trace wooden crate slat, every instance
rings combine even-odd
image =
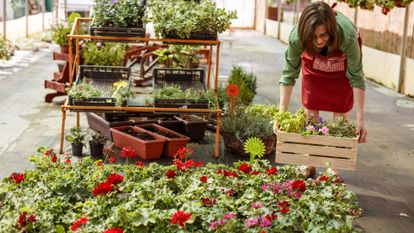
[[[283,142],[291,142],[308,144],[323,145],[329,145],[339,147],[357,148],[358,142],[356,138],[344,138],[328,136],[323,136],[313,135],[308,137],[300,135],[301,134],[283,132],[278,130],[277,135],[277,140]]]
[[[278,152],[276,152],[276,162],[279,163],[283,163],[300,165],[304,165],[320,167],[328,167],[328,166],[332,168],[348,170],[355,170],[356,168],[356,160],[344,159],[339,159],[323,157],[313,156],[301,154],[289,154]]]
[[[277,145],[277,151],[282,152],[289,152],[299,154],[307,154],[325,156],[341,158],[354,159],[356,158],[357,150],[357,149],[342,148],[338,148],[333,146],[322,146],[308,145],[292,143],[278,142]]]

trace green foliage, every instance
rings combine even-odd
[[[78,84],[73,86],[72,88],[68,88],[66,91],[68,92],[68,96],[72,97],[75,100],[84,100],[93,97],[98,97],[102,96],[102,92],[98,89],[92,86],[90,82],[89,82],[84,78],[81,83]]]
[[[165,37],[168,35],[178,36],[180,38],[190,38],[191,33],[202,32],[215,32],[219,33],[223,32],[230,27],[231,20],[238,18],[235,11],[228,12],[224,9],[217,8],[215,2],[208,0],[202,0],[198,3],[193,1],[179,0],[172,1],[170,0],[151,0],[150,6],[152,14],[153,15],[145,20],[150,21],[154,23],[154,30],[157,37]]]
[[[278,112],[276,115],[275,119],[276,123],[280,126],[280,130],[283,131],[293,133],[301,133],[305,130],[306,120],[306,114],[304,110],[300,109],[294,114],[293,114],[289,112]]]
[[[222,164],[212,164],[180,170],[174,165],[164,166],[153,162],[145,166],[107,164],[100,166],[90,157],[82,158],[76,163],[66,163],[67,157],[58,154],[56,163],[46,154],[31,155],[30,159],[35,165],[34,169],[24,171],[24,180],[18,184],[11,178],[5,178],[0,184],[0,232],[23,232],[18,223],[19,216],[23,212],[36,217],[36,221],[27,222],[24,232],[70,232],[74,222],[82,217],[86,217],[88,221],[79,227],[77,232],[101,232],[116,226],[128,232],[260,232],[264,229],[268,232],[355,232],[353,221],[360,212],[355,194],[348,189],[331,170],[327,170],[324,181],[305,180],[298,167],[292,166],[277,167],[277,172],[269,176],[267,171],[273,168],[268,160],[250,164],[238,162],[230,166]],[[95,196],[91,193],[98,185],[105,182],[110,174],[116,173],[123,176],[123,181],[113,186],[115,191]],[[191,214],[191,218],[185,222],[185,229],[169,223],[171,217],[178,210],[183,210]],[[255,219],[276,213],[277,218],[272,218],[270,227],[262,228],[260,224],[247,228],[245,223],[246,219]],[[225,220],[213,230],[209,227],[213,222],[221,220],[229,213],[234,213],[233,217]],[[278,206],[281,201],[286,201],[290,204],[288,212],[282,214]],[[305,188],[304,192],[291,188],[294,181],[303,183]],[[258,171],[257,175],[241,172],[241,166],[251,166],[251,171]],[[223,175],[219,170],[235,172],[237,177]],[[170,170],[175,171],[176,177],[168,178],[165,174]],[[199,179],[203,176],[208,177],[205,183]],[[252,208],[253,204],[261,208]],[[202,199],[209,200],[210,204]]]
[[[128,87],[130,86],[126,86],[118,88],[117,88],[113,95],[113,96],[116,100],[116,106],[123,106],[126,102],[126,101],[134,96],[134,94],[130,88]]]
[[[246,113],[251,115],[258,116],[258,117],[261,116],[265,117],[271,120],[273,120],[279,110],[278,106],[273,104],[268,104],[264,103],[266,104],[253,104],[248,106],[245,110]]]
[[[93,15],[94,20],[93,21],[93,26],[108,26],[123,27],[127,27],[142,26],[142,19],[144,15],[145,10],[145,6],[141,0],[95,0],[94,10]]]
[[[75,12],[73,14],[72,12],[68,19],[68,24],[58,23],[54,25],[51,26],[52,36],[52,41],[53,41],[60,46],[63,47],[67,46],[68,44],[67,36],[70,32],[73,24],[76,18],[80,17],[80,14]]]
[[[84,133],[80,127],[74,127],[70,129],[70,134],[66,135],[65,139],[69,142],[72,143],[82,144],[85,145],[84,142],[84,138],[85,140],[86,133]]]
[[[111,66],[122,66],[123,64],[125,53],[125,44],[115,43],[107,43],[103,44],[99,42],[97,43],[88,43],[82,50],[82,56],[84,60],[84,64],[88,65]]]
[[[206,99],[208,98],[207,94],[203,91],[197,90],[193,88],[189,88],[185,90],[181,90],[183,89],[177,85],[169,85],[162,88],[156,89],[153,94],[154,99],[184,99],[195,100]]]
[[[238,86],[239,90],[239,94],[235,99],[236,106],[241,104],[247,106],[251,104],[256,94],[257,85],[255,76],[253,73],[249,73],[245,72],[242,68],[238,66],[234,66],[232,70],[229,78],[228,81],[229,84],[234,84]]]
[[[0,60],[5,60],[3,61],[9,60],[14,53],[14,47],[12,43],[9,40],[5,39],[0,35]]]
[[[154,54],[158,56],[159,62],[164,63],[165,67],[172,68],[191,68],[198,67],[199,64],[199,60],[197,56],[198,51],[200,46],[184,45],[171,45],[167,48],[162,48],[155,51]]]
[[[238,139],[243,142],[251,137],[257,137],[263,140],[273,136],[273,132],[271,123],[269,118],[263,116],[259,116],[251,115],[246,113],[241,109],[236,109],[236,114],[231,114],[222,118],[222,122],[221,131],[224,133],[234,135]]]
[[[96,143],[105,145],[105,143],[106,143],[108,139],[103,135],[98,133],[94,133],[93,135],[92,133],[92,137],[91,141],[92,141]]]
[[[340,137],[348,137],[353,138],[357,136],[356,133],[357,132],[356,127],[355,125],[348,122],[348,120],[342,117],[339,117],[334,120],[334,121],[327,124],[327,126],[329,129],[329,133],[331,136]]]

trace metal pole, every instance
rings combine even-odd
[[[278,26],[277,39],[281,40],[280,39],[281,28],[281,24],[282,18],[281,20],[282,14],[282,5],[281,0],[278,0],[277,5],[277,12]]]
[[[45,23],[45,14],[46,0],[42,0],[42,5],[41,3],[42,7],[42,31],[45,31],[45,26],[44,21]]]
[[[26,27],[26,37],[30,36],[29,35],[28,23],[29,21],[28,16],[29,18],[29,0],[26,0],[26,5],[25,3],[26,7],[25,11]]]
[[[408,26],[409,18],[409,14],[410,8],[408,5],[405,9],[405,15],[403,32],[403,36],[401,46],[401,53],[400,68],[400,72],[398,84],[398,91],[399,93],[403,93],[404,83],[405,85],[406,67],[406,57],[407,37]]]
[[[6,2],[8,1],[4,0],[3,3],[3,37],[6,41],[6,28],[7,16],[6,5],[7,3]]]
[[[355,9],[354,14],[354,26],[357,27],[357,22],[358,16],[357,18],[358,14],[358,6],[353,9]]]

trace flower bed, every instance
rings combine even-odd
[[[330,232],[351,232],[355,230],[352,225],[353,219],[360,214],[355,194],[347,190],[340,178],[329,170],[314,180],[305,180],[298,168],[293,166],[273,167],[266,161],[250,163],[237,162],[232,166],[221,164],[209,164],[205,166],[192,160],[187,160],[180,154],[170,167],[153,163],[146,165],[140,161],[135,165],[103,165],[101,161],[94,161],[89,157],[82,159],[77,163],[71,163],[70,157],[62,157],[49,150],[42,154],[32,156],[31,160],[36,165],[34,170],[28,170],[23,173],[14,173],[0,184],[0,229],[4,232],[66,232],[70,230],[80,232],[106,232],[111,229],[118,229],[111,232],[298,232],[307,231]]]

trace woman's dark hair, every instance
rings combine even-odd
[[[338,42],[337,30],[336,17],[335,13],[327,3],[321,2],[313,2],[305,7],[299,20],[298,32],[301,43],[303,48],[311,53],[315,52],[313,48],[312,42],[314,33],[317,27],[321,25],[325,25],[329,38],[328,44],[336,46]]]

